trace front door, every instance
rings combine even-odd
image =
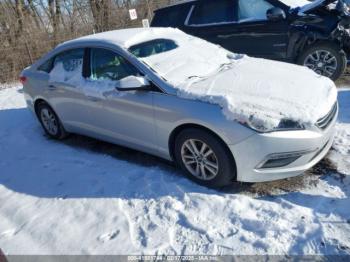
[[[271,8],[276,7],[275,1],[267,0],[219,0],[215,1],[199,1],[193,4],[183,29],[190,34],[194,35],[221,46],[233,52],[247,54],[252,56],[284,60],[286,56],[288,40],[288,22],[286,19],[276,22],[267,20],[266,12]]]
[[[132,75],[137,76],[142,75],[139,71],[121,55],[114,51],[101,48],[90,48],[90,76],[88,80],[92,86],[96,88],[98,103],[102,103],[103,109],[99,111],[98,117],[95,117],[94,122],[99,134],[103,134],[105,137],[110,138],[117,143],[145,151],[150,151],[155,150],[155,132],[153,102],[153,93],[146,91],[116,91],[117,81]],[[88,94],[93,97],[93,88]]]
[[[288,45],[288,22],[286,18],[278,21],[269,21],[266,14],[269,9],[276,7],[273,1],[265,0],[238,0],[237,4],[237,16],[238,22],[236,26],[239,28],[237,34],[221,36],[219,37],[233,37],[229,40],[232,42],[237,42],[237,49],[243,51],[252,56],[259,57],[283,60],[286,57]]]

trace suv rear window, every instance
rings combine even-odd
[[[217,23],[234,22],[234,7],[233,0],[217,0],[215,1],[207,1],[204,3],[197,4],[195,5],[188,23],[190,25],[213,24]]]
[[[157,39],[155,40],[149,41],[139,44],[130,47],[129,50],[131,53],[137,57],[142,58],[151,56],[157,54],[170,51],[177,48],[178,46],[174,41],[167,39]]]

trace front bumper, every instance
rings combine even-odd
[[[236,162],[237,172],[237,180],[243,182],[261,182],[272,181],[300,175],[301,174],[315,165],[324,158],[332,146],[334,140],[336,119],[337,119],[338,112],[326,130],[322,130],[316,127],[312,130],[289,131],[285,131],[257,134],[235,145],[229,146]],[[288,165],[276,168],[262,168],[258,166],[270,155],[278,153],[291,153],[294,152],[304,152],[300,158]]]

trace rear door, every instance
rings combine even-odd
[[[218,44],[229,50],[236,52],[240,52],[239,48],[240,46],[228,36],[233,35],[238,35],[239,31],[236,22],[237,19],[235,9],[235,0],[217,0],[215,1],[198,1],[193,4],[184,23],[184,31],[213,43]]]
[[[282,5],[272,0],[218,0],[216,1],[199,1],[194,3],[191,8],[185,23],[184,30],[188,33],[197,36],[213,43],[218,44],[231,51],[238,53],[242,53],[258,57],[262,57],[279,59],[283,59],[286,55],[288,39],[288,24],[287,20],[280,21],[276,22],[268,21],[266,15],[267,10]]]
[[[85,96],[83,88],[85,83],[83,76],[83,61],[86,48],[75,48],[64,51],[56,55],[53,59],[52,68],[49,73],[45,94],[49,102],[64,124],[65,127],[69,130],[86,129],[90,122],[91,116],[91,106],[93,103]]]

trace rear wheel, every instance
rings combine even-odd
[[[298,60],[298,64],[303,65],[309,68],[319,74],[330,78],[333,80],[337,80],[344,72],[346,68],[347,62],[345,53],[339,46],[334,43],[327,43],[317,43],[309,47],[304,51],[303,51]]]
[[[56,114],[49,105],[43,102],[38,105],[37,110],[37,114],[40,122],[47,135],[55,139],[62,139],[66,137],[67,133],[64,129],[61,123],[61,122]]]
[[[221,187],[232,183],[236,176],[236,170],[234,161],[232,156],[224,144],[216,137],[210,133],[200,129],[191,129],[193,128],[182,131],[177,137],[175,143],[175,157],[178,164],[184,171],[190,179],[202,185],[210,187]]]

